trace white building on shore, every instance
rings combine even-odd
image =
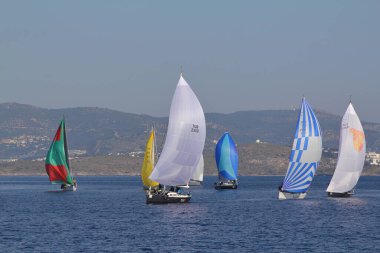
[[[375,152],[368,152],[366,155],[366,161],[370,163],[370,165],[380,166],[380,154]]]

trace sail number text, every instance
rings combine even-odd
[[[193,124],[192,127],[191,132],[198,133],[199,133],[199,126],[195,124]]]

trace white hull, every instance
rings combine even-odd
[[[292,193],[279,191],[279,200],[294,199],[304,199],[307,193],[306,192],[304,193]]]

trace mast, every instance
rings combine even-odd
[[[65,118],[63,115],[63,125],[64,141],[64,146],[66,162],[67,163],[70,174],[72,174],[72,172],[69,159],[69,155],[67,139],[65,124]]]
[[[153,138],[153,151],[154,153],[152,158],[153,168],[155,164],[155,160],[157,159],[158,160],[157,148],[156,139],[156,133],[155,128],[156,127],[152,126]]]

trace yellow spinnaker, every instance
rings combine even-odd
[[[142,168],[141,175],[143,183],[145,187],[155,187],[159,185],[159,183],[149,179],[150,174],[151,174],[154,167],[155,155],[154,145],[155,141],[155,135],[154,130],[152,130],[149,138],[146,144],[146,148]]]

